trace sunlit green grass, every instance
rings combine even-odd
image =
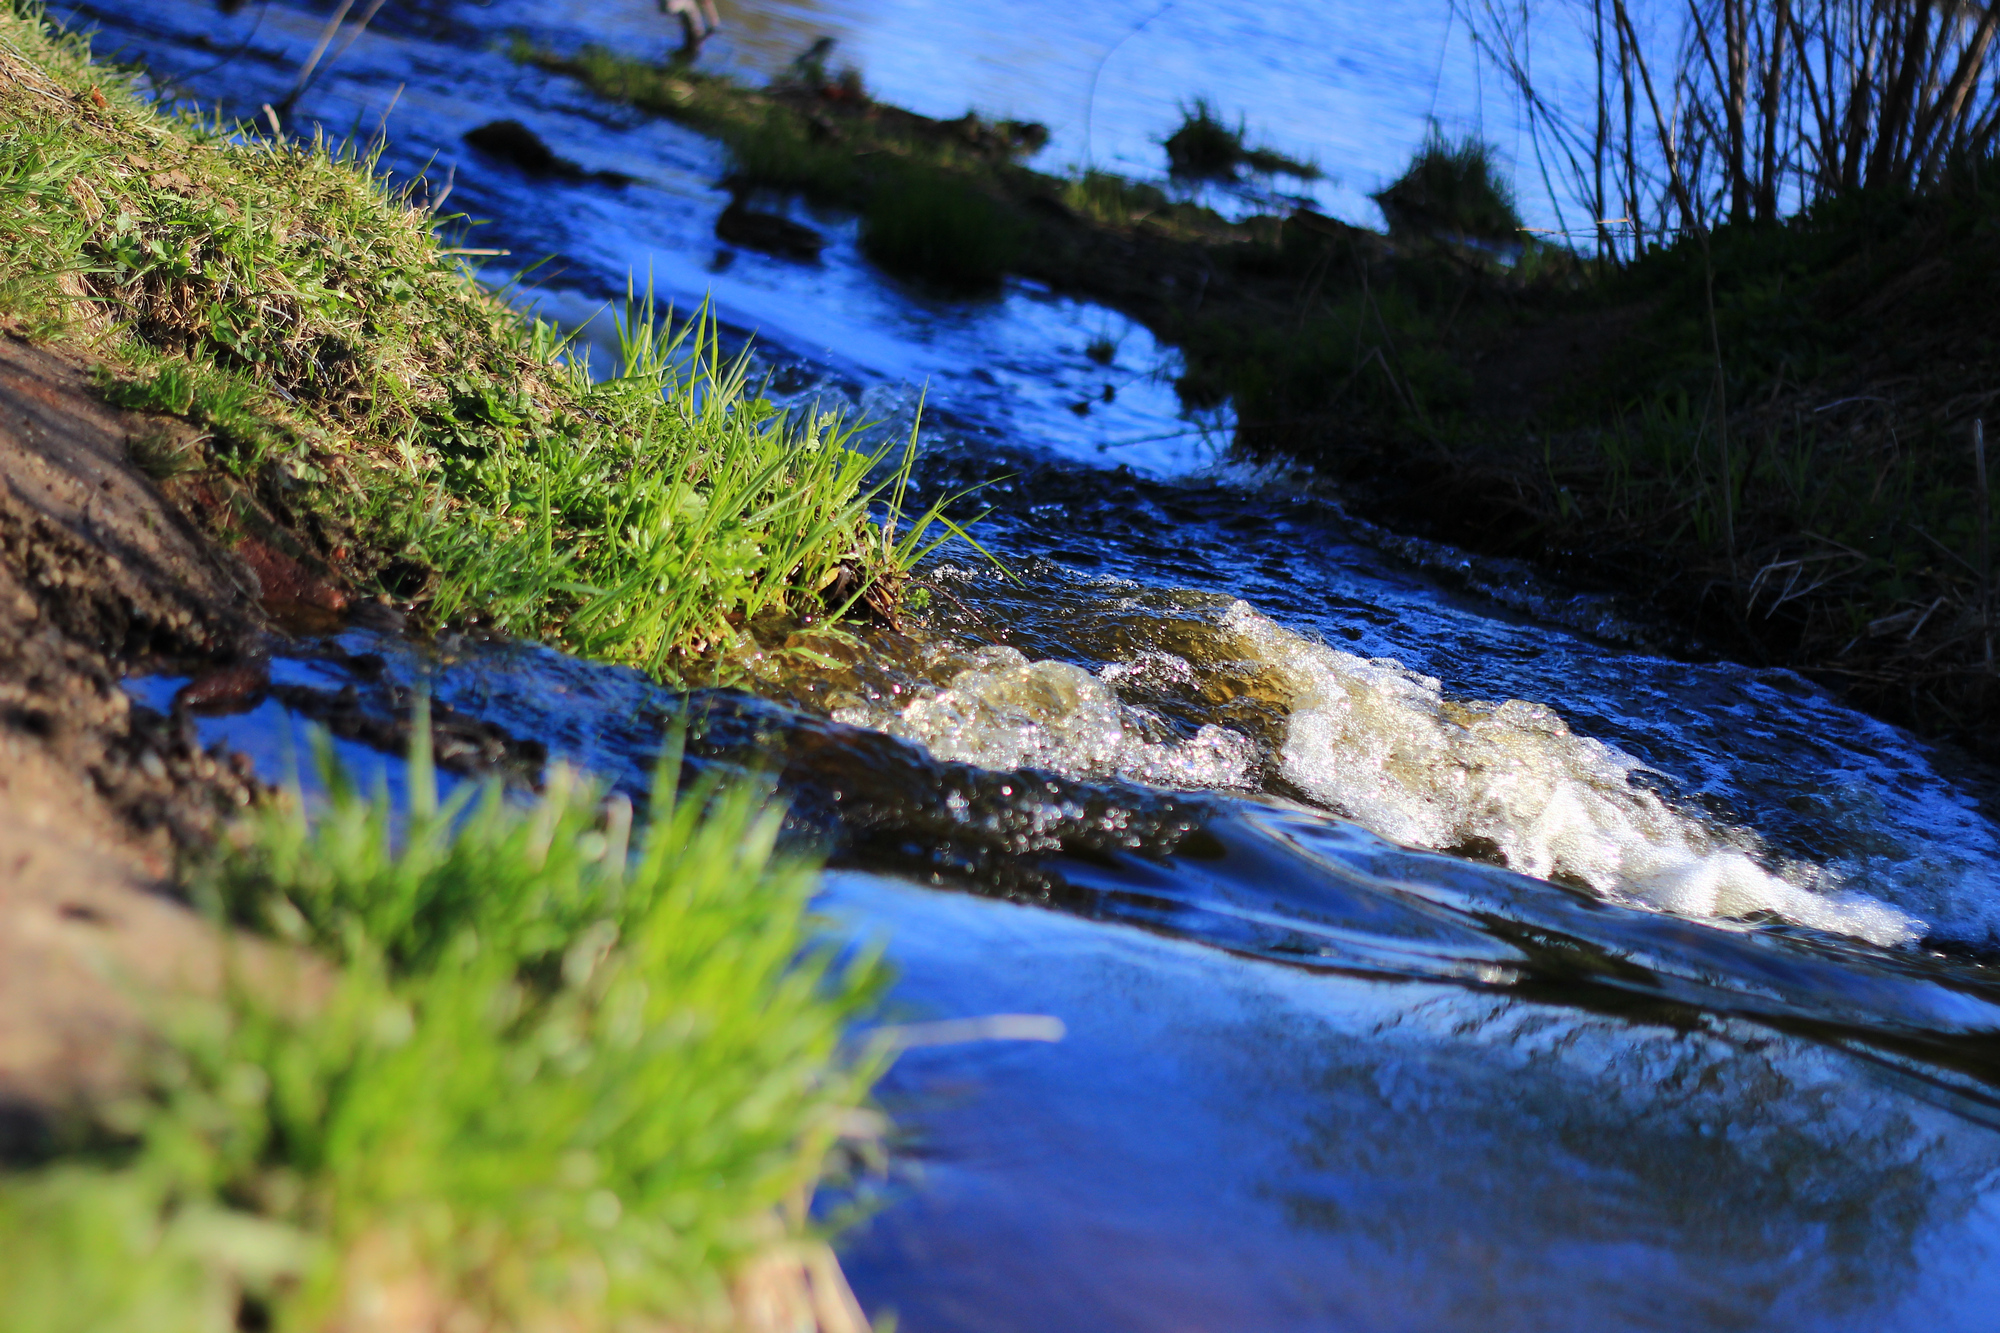
[[[246,128],[165,117],[132,96],[119,73],[90,63],[82,42],[50,31],[35,15],[0,14],[0,314],[36,338],[87,346],[106,361],[104,392],[123,406],[185,416],[206,436],[194,456],[141,460],[158,474],[208,471],[235,481],[227,511],[259,510],[283,519],[362,585],[415,601],[433,623],[463,619],[684,678],[739,642],[744,626],[766,615],[820,620],[843,609],[823,595],[830,585],[873,587],[879,604],[904,573],[871,513],[870,470],[881,458],[852,450],[852,432],[831,418],[788,418],[762,399],[700,321],[677,325],[642,299],[625,308],[621,362],[596,383],[558,329],[519,315],[438,238],[421,186],[392,186],[374,173],[378,146],[303,146]]]
[[[807,909],[816,867],[774,849],[780,817],[754,789],[700,790],[677,802],[672,759],[638,834],[628,806],[560,773],[530,805],[488,787],[441,806],[419,753],[407,811],[324,774],[328,798],[310,810],[299,794],[252,815],[191,878],[192,891],[221,918],[281,942],[245,953],[225,998],[162,997],[153,1007],[163,1042],[134,1099],[90,1108],[58,1163],[0,1168],[0,1327],[25,1333],[363,1327],[382,1301],[429,1312],[429,1327],[700,1328],[731,1322],[731,1283],[751,1260],[807,1239],[804,1206],[830,1143],[853,1124],[879,1062],[844,1052],[842,1034],[882,985],[874,956],[837,957],[819,944]],[[518,316],[438,240],[425,199],[379,180],[371,151],[274,141],[246,128],[163,117],[28,6],[0,10],[0,315],[12,329],[95,356],[103,393],[121,406],[184,417],[203,433],[193,449],[139,449],[137,461],[165,481],[194,474],[222,500],[200,516],[224,537],[258,510],[362,582],[379,579],[430,616],[538,635],[673,676],[723,650],[758,617],[833,618],[870,590],[892,592],[940,514],[897,522],[909,471],[857,450],[838,421],[789,417],[760,398],[702,323],[675,325],[641,299],[626,308],[619,361],[600,383],[556,328]]]
[[[31,1173],[0,1174],[0,1301],[10,1333],[235,1333],[245,1301],[303,1273],[313,1254],[313,1242],[292,1228],[172,1190],[162,1173],[145,1168],[71,1164]]]
[[[731,644],[745,625],[767,615],[837,616],[847,605],[827,600],[842,573],[892,590],[935,526],[949,535],[942,505],[909,517],[894,503],[880,526],[866,518],[871,504],[889,494],[914,458],[914,437],[892,468],[889,445],[865,452],[853,447],[854,428],[833,414],[786,414],[750,392],[746,359],[724,355],[705,320],[673,329],[642,299],[619,322],[620,351],[608,379],[594,384],[580,360],[564,366],[580,409],[614,427],[566,432],[527,429],[504,405],[477,405],[494,427],[472,444],[448,449],[439,464],[450,501],[385,511],[409,549],[445,574],[429,601],[438,618],[471,616],[505,632],[534,633],[551,622],[561,643],[584,655],[634,663],[669,676],[693,654]],[[426,462],[413,456],[406,466],[419,473]]]
[[[250,816],[193,881],[197,897],[222,916],[313,951],[333,968],[245,967],[227,1002],[181,1004],[163,1024],[173,1037],[145,1102],[106,1114],[118,1149],[65,1166],[0,1175],[0,1304],[13,1331],[230,1329],[246,1296],[286,1329],[315,1329],[390,1285],[418,1283],[441,1312],[462,1311],[475,1327],[528,1327],[559,1313],[569,1328],[609,1328],[628,1315],[696,1329],[728,1322],[730,1277],[803,1225],[799,1207],[878,1071],[879,1058],[844,1054],[845,1028],[877,998],[884,974],[871,953],[840,957],[813,939],[815,865],[774,849],[781,816],[752,788],[700,789],[677,801],[665,775],[638,834],[625,802],[560,772],[530,806],[489,785],[438,803],[424,754],[413,757],[409,809],[357,792],[322,755],[326,797],[313,815],[300,794]]]
[[[1163,142],[1173,175],[1188,180],[1234,181],[1243,170],[1262,175],[1285,174],[1304,180],[1316,179],[1322,174],[1315,164],[1292,159],[1267,148],[1247,148],[1243,123],[1231,127],[1209,101],[1200,97],[1183,105],[1181,124]]]

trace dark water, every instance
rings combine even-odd
[[[1226,459],[1227,417],[1186,419],[1169,386],[1174,357],[1117,315],[1018,286],[983,304],[942,303],[883,279],[856,257],[849,220],[813,219],[835,237],[822,264],[804,267],[717,245],[714,147],[674,127],[621,113],[491,52],[498,27],[521,22],[561,40],[664,41],[643,5],[492,4],[393,5],[299,110],[339,131],[371,130],[398,87],[390,165],[455,175],[453,203],[492,221],[476,243],[561,259],[542,308],[581,323],[635,271],[685,307],[706,297],[761,353],[788,397],[839,401],[899,432],[928,386],[924,488],[993,479],[983,540],[1025,579],[1012,584],[967,551],[945,552],[936,613],[847,670],[804,673],[780,656],[755,666],[764,692],[674,695],[638,677],[523,644],[412,644],[360,627],[281,657],[265,703],[200,725],[280,775],[298,722],[332,725],[353,764],[395,775],[396,718],[421,680],[454,715],[465,745],[528,775],[553,754],[643,795],[666,730],[686,712],[694,765],[775,771],[796,831],[831,855],[825,907],[854,936],[887,938],[910,1016],[1053,1013],[1069,1028],[1060,1045],[979,1044],[909,1053],[883,1089],[902,1132],[876,1215],[843,1250],[863,1302],[914,1329],[1988,1328],[2000,1289],[2000,984],[2000,840],[1974,798],[1989,777],[1842,706],[1789,673],[1670,660],[1626,608],[1357,523],[1327,498]],[[86,12],[165,76],[246,51],[183,89],[245,111],[282,94],[319,14],[103,2]],[[1345,152],[1294,92],[1299,65],[1258,86],[1259,43],[1328,22],[1320,6],[1281,4],[1230,17],[1259,31],[1216,74],[1291,149]],[[725,60],[750,69],[823,20],[869,53],[896,48],[904,10],[857,3],[755,7]],[[639,179],[627,189],[528,180],[463,148],[458,135],[504,113],[533,125],[562,156]],[[884,76],[934,100],[976,81],[999,47],[951,66],[933,31]],[[953,6],[947,28],[1061,27],[1044,6]],[[1382,38],[1354,37],[1353,59],[1393,72]],[[1129,144],[1143,116],[1113,108],[1105,134]],[[1094,337],[1119,343],[1109,368],[1083,356]],[[1035,73],[1017,111],[1063,80]],[[178,681],[132,683],[164,706]],[[1384,91],[1379,116],[1411,114]]]

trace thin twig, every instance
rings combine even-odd
[[[316,45],[299,71],[292,89],[278,105],[282,112],[288,115],[297,98],[301,95],[324,53],[331,43],[352,7],[353,0],[341,0],[326,25]]]
[[[1983,426],[1983,420],[1975,419],[1973,425],[1973,439],[1979,506],[1979,575],[1981,591],[1981,625],[1984,644],[1984,658],[1987,669],[1991,672],[1994,662],[1991,607],[1992,603],[1992,567],[1990,553],[1990,494],[1987,475]]]
[[[1172,7],[1178,0],[1167,0],[1162,5],[1124,34],[1103,53],[1093,68],[1088,88],[1084,129],[1085,137],[1085,153],[1084,164],[1086,173],[1093,168],[1092,153],[1092,125],[1095,94],[1101,72],[1112,55],[1133,37]]]

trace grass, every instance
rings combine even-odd
[[[565,57],[516,41],[514,58],[576,79],[601,97],[665,116],[715,137],[727,149],[732,182],[803,195],[819,204],[855,210],[863,216],[864,247],[872,259],[890,272],[964,290],[988,289],[1004,271],[1052,280],[1077,279],[1103,264],[1078,253],[1074,225],[1122,231],[1143,223],[1182,242],[1235,241],[1238,235],[1210,209],[1173,201],[1159,187],[1095,170],[1072,178],[1036,172],[1021,161],[1047,141],[1043,127],[968,115],[951,121],[928,118],[807,79],[754,89],[680,66],[648,64],[592,46]],[[1251,153],[1259,170],[1313,169],[1267,154]]]
[[[440,806],[419,753],[406,812],[326,776],[330,799],[313,819],[300,798],[256,812],[194,877],[194,890],[219,916],[282,942],[245,957],[226,998],[158,1005],[166,1040],[141,1097],[93,1108],[55,1164],[0,1163],[0,1322],[26,1333],[376,1327],[395,1310],[414,1328],[740,1327],[743,1280],[804,1283],[800,1262],[827,1257],[804,1213],[830,1144],[856,1121],[878,1062],[843,1052],[843,1032],[882,986],[873,955],[840,960],[814,942],[812,865],[774,849],[780,815],[748,789],[674,797],[671,760],[638,836],[628,806],[560,774],[527,806],[492,787]],[[0,9],[0,323],[91,356],[113,403],[187,419],[199,435],[143,434],[134,458],[224,543],[264,524],[340,575],[413,603],[433,623],[481,623],[681,677],[706,672],[761,619],[834,619],[861,602],[882,610],[944,516],[900,522],[910,463],[855,451],[844,425],[783,414],[757,395],[702,320],[674,325],[642,298],[628,303],[610,378],[595,382],[557,329],[519,316],[467,272],[420,195],[379,179],[369,148],[272,141],[247,128],[162,115],[31,7]]]
[[[521,48],[518,57],[578,78],[598,94],[672,117],[720,139],[739,178],[862,212],[881,262],[973,286],[999,267],[1117,307],[1187,353],[1182,395],[1195,406],[1234,399],[1244,447],[1305,457],[1352,481],[1372,472],[1440,537],[1511,555],[1547,555],[1569,569],[1655,595],[1740,655],[1813,668],[1860,688],[1862,701],[1928,730],[1965,731],[1962,721],[2000,705],[1983,691],[1992,588],[1978,533],[1991,530],[1990,500],[1972,478],[1968,428],[1989,406],[1992,339],[1971,313],[1991,294],[1993,213],[1972,163],[1960,163],[1936,191],[1837,198],[1784,226],[1718,229],[1711,275],[1693,247],[1656,248],[1621,272],[1550,245],[1526,245],[1511,268],[1485,243],[1519,235],[1514,194],[1486,144],[1432,132],[1380,199],[1400,234],[1388,239],[1306,214],[1230,223],[1153,185],[1103,173],[1042,175],[1019,161],[1027,141],[979,120],[939,121],[794,83],[756,91],[713,77],[590,51],[564,58]],[[1199,174],[1264,169],[1212,105],[1195,101],[1172,140],[1168,163]],[[959,243],[929,242],[943,224]]]
[[[1060,197],[1064,205],[1079,216],[1113,227],[1133,226],[1152,217],[1171,216],[1178,210],[1164,190],[1153,184],[1132,181],[1113,173],[1090,168],[1065,180]]]
[[[621,58],[601,48],[587,47],[572,59],[557,58],[517,44],[515,58],[573,75],[600,95],[682,121],[717,137],[730,152],[732,178],[757,187],[804,194],[819,203],[855,209],[863,215],[862,244],[869,256],[889,271],[956,289],[977,290],[992,286],[1020,253],[1022,228],[1013,203],[992,184],[993,171],[1043,141],[1033,127],[968,117],[946,123],[869,103],[863,95],[839,87],[830,99],[818,79],[757,93],[718,77]]]
[[[234,1333],[250,1292],[266,1291],[303,1271],[311,1246],[302,1233],[208,1201],[176,1197],[158,1171],[67,1164],[35,1172],[0,1176],[0,1295],[13,1329],[23,1333]]]
[[[119,72],[91,63],[83,41],[55,30],[30,7],[0,13],[0,316],[31,337],[86,345],[109,365],[106,395],[126,406],[183,415],[204,431],[203,459],[172,461],[227,495],[217,511],[229,531],[262,514],[357,582],[417,603],[432,621],[466,620],[678,676],[706,672],[758,617],[825,618],[824,590],[838,579],[892,591],[903,571],[879,564],[868,458],[848,448],[852,435],[831,419],[794,420],[760,399],[699,320],[671,332],[647,300],[627,306],[620,363],[607,383],[595,383],[556,329],[521,317],[472,278],[415,187],[393,187],[376,174],[370,146],[275,142],[251,128],[165,116],[136,98]]]
[[[307,968],[295,985],[248,968],[226,1002],[182,1005],[148,1098],[105,1115],[100,1151],[0,1178],[0,1304],[19,1333],[234,1329],[242,1310],[278,1330],[352,1326],[372,1301],[414,1302],[439,1327],[733,1327],[730,1283],[760,1256],[813,1243],[803,1208],[829,1148],[864,1104],[880,1059],[844,1055],[843,1032],[879,996],[883,974],[872,953],[842,959],[814,939],[815,865],[774,849],[781,815],[748,787],[673,796],[678,754],[663,760],[648,821],[633,847],[631,808],[564,774],[525,807],[493,785],[438,803],[426,755],[413,755],[410,808],[400,812],[348,785],[321,749],[326,803],[313,819],[298,791],[237,828],[193,882],[212,911],[317,953],[337,970]]]
[[[1392,517],[1477,549],[1546,559],[1592,583],[1649,597],[1732,657],[1802,669],[1890,719],[1997,751],[1990,472],[1982,488],[1974,424],[1990,425],[2000,346],[1981,313],[2000,298],[2000,169],[1969,162],[1930,190],[1880,189],[1830,197],[1783,224],[1733,223],[1612,266],[1534,245],[1512,271],[1495,271],[1450,238],[1512,223],[1511,204],[1479,152],[1431,138],[1393,189],[1408,201],[1393,262],[1366,263],[1356,242],[1290,252],[1291,234],[1257,259],[1311,293],[1281,319],[1232,339],[1221,326],[1190,322],[1174,332],[1188,353],[1190,393],[1235,401],[1246,444],[1305,457],[1378,495]],[[1362,280],[1337,283],[1342,265]]]
[[[1230,127],[1206,99],[1198,98],[1182,107],[1182,123],[1163,141],[1172,175],[1185,180],[1235,181],[1244,169],[1257,174],[1284,174],[1307,180],[1316,179],[1322,174],[1316,165],[1290,158],[1266,148],[1247,148],[1243,124]]]
[[[1394,229],[1464,238],[1505,241],[1519,240],[1522,224],[1511,188],[1496,162],[1494,147],[1472,135],[1454,142],[1446,139],[1435,125],[1399,179],[1374,195]]]
[[[891,480],[869,481],[887,452],[851,449],[852,429],[830,414],[796,420],[748,392],[746,362],[724,358],[709,326],[697,321],[668,334],[643,300],[619,325],[619,365],[604,385],[577,384],[581,404],[623,429],[612,435],[572,418],[568,429],[537,429],[526,411],[471,394],[455,401],[454,424],[470,424],[469,439],[445,445],[435,465],[450,493],[470,503],[398,509],[384,516],[410,549],[444,574],[430,598],[435,614],[479,620],[509,632],[533,632],[551,608],[561,609],[560,641],[583,655],[638,664],[671,675],[686,652],[727,646],[761,617],[824,617],[845,608],[826,604],[826,591],[845,570],[892,592],[906,566],[879,560],[886,543],[864,514]]]
[[[1341,412],[1351,427],[1365,422],[1394,423],[1397,429],[1423,429],[1470,405],[1470,377],[1436,341],[1440,319],[1433,308],[1394,287],[1381,292],[1341,293],[1296,320],[1257,328],[1214,322],[1193,322],[1180,336],[1189,367],[1181,386],[1183,396],[1201,405],[1232,401],[1240,419],[1256,428],[1316,418],[1330,412]]]
[[[2000,348],[1977,313],[1999,296],[1992,277],[2000,193],[1979,188],[1970,174],[1931,192],[1888,190],[1830,198],[1784,226],[1744,224],[1715,231],[1706,261],[1692,241],[1654,252],[1605,283],[1604,297],[1648,311],[1632,338],[1648,354],[1616,360],[1576,388],[1564,409],[1575,438],[1556,460],[1579,498],[1578,523],[1595,522],[1669,549],[1724,581],[1759,640],[1872,694],[1901,693],[1901,712],[1929,728],[1964,726],[1990,706],[1990,577],[1980,535],[1990,526],[1992,495],[1980,489],[1971,428],[1990,411],[1990,385]],[[1709,325],[1706,287],[1713,281],[1715,325]]]
[[[989,121],[972,114],[945,122],[869,101],[864,95],[793,81],[754,91],[722,77],[675,65],[654,65],[590,45],[567,58],[516,41],[510,52],[516,60],[574,77],[600,96],[670,118],[714,136],[729,150],[734,172],[757,186],[802,192],[824,203],[862,208],[875,191],[881,166],[892,172],[918,167],[933,172],[978,175],[1032,152],[1047,140],[1043,127],[1011,121]]]

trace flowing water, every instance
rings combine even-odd
[[[649,3],[391,4],[299,109],[340,133],[390,117],[391,167],[454,180],[453,204],[490,221],[477,244],[555,263],[542,308],[581,325],[636,272],[685,307],[709,295],[791,400],[835,401],[900,432],[926,392],[924,493],[988,481],[982,538],[1020,581],[960,549],[930,572],[941,592],[923,623],[871,633],[845,666],[806,671],[781,652],[760,664],[762,690],[673,693],[639,676],[520,643],[412,642],[368,623],[286,649],[257,708],[199,724],[280,776],[302,719],[330,727],[350,762],[396,779],[399,718],[426,682],[453,736],[440,752],[530,775],[557,756],[642,796],[674,719],[691,718],[691,766],[775,772],[797,832],[830,854],[824,909],[854,939],[883,939],[901,971],[895,1017],[1051,1013],[1068,1029],[1059,1044],[971,1044],[910,1051],[882,1090],[898,1126],[889,1176],[859,1186],[874,1211],[842,1251],[863,1303],[913,1330],[1989,1328],[2000,1293],[2000,933],[2000,836],[1981,805],[1992,775],[1845,708],[1793,674],[1666,656],[1667,636],[1627,607],[1360,522],[1311,489],[1228,461],[1228,414],[1184,415],[1170,387],[1174,356],[1122,317],[1019,284],[983,303],[945,303],[881,278],[856,256],[851,219],[813,218],[834,243],[809,267],[718,245],[717,149],[679,128],[598,105],[573,85],[510,65],[493,47],[503,28],[655,51],[671,38]],[[715,62],[766,70],[822,30],[848,38],[888,94],[943,113],[951,96],[1060,121],[1059,96],[1144,10],[1073,21],[1049,4],[912,4],[746,4]],[[1202,67],[1212,92],[1330,164],[1351,145],[1315,131],[1313,41],[1360,70],[1325,105],[1381,127],[1421,121],[1442,14],[1411,3],[1406,24],[1303,1],[1231,11],[1232,41]],[[94,2],[80,11],[180,90],[246,113],[282,94],[325,11]],[[530,124],[565,158],[635,178],[628,187],[529,180],[464,148],[461,134],[504,113]],[[1129,95],[1098,105],[1092,132],[1129,157],[1157,132]],[[1202,38],[1178,29],[1147,68],[1178,71]],[[150,677],[130,688],[164,708],[182,681]],[[1108,367],[1084,355],[1102,337],[1118,346]],[[1003,106],[993,71],[1020,69]],[[1389,170],[1356,149],[1349,172]]]

